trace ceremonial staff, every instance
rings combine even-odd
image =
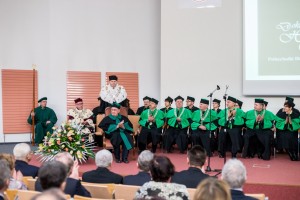
[[[36,73],[35,67],[37,66],[33,65],[32,64],[33,70],[33,91],[32,106],[32,113],[34,113],[35,105],[36,105],[35,100],[35,71]],[[32,136],[31,141],[33,147],[35,144],[34,139],[35,141],[35,116],[33,115],[31,115],[32,121],[31,130]]]

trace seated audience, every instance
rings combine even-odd
[[[15,170],[18,171],[22,171],[20,172],[24,175],[22,176],[32,176],[34,179],[38,174],[38,170],[40,169],[36,166],[28,164],[31,161],[33,152],[31,150],[30,146],[26,143],[18,143],[20,144],[16,144],[13,150],[13,154],[16,160],[15,163]]]
[[[38,175],[38,179],[40,183],[43,190],[43,195],[46,195],[53,192],[50,192],[54,189],[56,189],[55,193],[61,197],[62,197],[63,199],[65,194],[63,192],[65,188],[66,184],[67,175],[68,175],[67,167],[61,162],[55,160],[44,163],[41,167],[40,167]],[[43,198],[38,198],[41,199]]]
[[[145,183],[151,180],[151,177],[149,172],[150,162],[151,162],[153,158],[153,154],[152,152],[148,150],[145,150],[141,152],[138,158],[138,160],[137,165],[140,171],[139,170],[138,174],[134,175],[125,176],[123,180],[123,184],[128,185],[134,185],[141,186]]]
[[[152,181],[150,181],[144,184],[137,192],[135,198],[138,199],[155,199],[159,197],[161,198],[170,199],[180,199],[185,200],[189,199],[189,194],[187,190],[186,186],[179,184],[173,183],[169,183],[171,177],[174,173],[174,166],[171,162],[168,157],[162,156],[155,156],[151,162],[150,167],[150,172],[152,177]]]
[[[7,199],[4,194],[4,192],[7,188],[8,189],[9,184],[10,180],[11,172],[9,166],[9,165],[6,160],[2,159],[0,161],[0,170],[1,168],[0,173],[0,200],[2,200]]]
[[[196,188],[202,180],[210,176],[206,175],[208,174],[203,173],[204,171],[203,167],[205,163],[206,159],[206,151],[199,145],[195,145],[188,151],[187,158],[187,162],[189,166],[189,168],[180,172],[175,173],[171,180],[171,182],[172,182],[185,185],[188,188]]]
[[[231,200],[231,198],[230,189],[228,185],[225,181],[219,180],[213,177],[209,177],[202,181],[198,186],[194,194],[193,200]]]
[[[79,173],[78,171],[79,167],[77,159],[75,162],[69,152],[61,152],[56,155],[54,159],[56,161],[58,161],[64,164],[67,168],[68,176],[66,180],[66,186],[64,190],[64,194],[69,194],[72,198],[74,195],[78,195],[87,197],[91,197],[91,194],[83,187],[79,178]],[[35,188],[36,191],[43,191],[43,190],[39,181],[36,181]]]
[[[88,171],[82,174],[82,181],[86,182],[97,183],[110,183],[121,184],[123,181],[123,177],[120,175],[112,172],[108,169],[112,167],[113,158],[111,152],[105,149],[98,151],[95,157],[95,161],[97,168],[96,170]]]
[[[244,195],[242,187],[246,181],[246,169],[242,162],[236,159],[231,159],[227,161],[222,170],[222,179],[228,183],[231,189],[231,195],[233,200],[239,200],[237,199],[248,200],[254,200],[255,198],[247,196]]]
[[[27,189],[26,185],[22,182],[23,176],[21,172],[15,170],[15,160],[13,155],[5,153],[1,153],[0,155],[0,159],[6,160],[8,164],[11,171],[11,174],[9,186],[8,188],[10,189],[27,190]]]

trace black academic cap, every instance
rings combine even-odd
[[[266,107],[268,104],[268,102],[264,100],[264,102],[263,102]]]
[[[173,99],[172,98],[168,96],[165,100],[166,101],[170,102],[172,105]]]
[[[114,103],[110,106],[113,107],[120,109],[121,105],[116,102],[112,102]]]
[[[255,101],[255,103],[262,103],[263,104],[264,103],[264,99],[258,98],[256,98]]]
[[[243,102],[237,99],[236,102],[239,106],[241,108],[242,108]]]
[[[195,98],[190,96],[187,96],[187,100],[189,100],[193,102],[195,101]]]
[[[231,101],[235,103],[236,103],[237,99],[236,101],[236,98],[229,96],[228,96],[227,100]]]
[[[183,101],[184,101],[184,98],[179,95],[179,96],[176,97],[175,100],[176,101],[180,99]]]
[[[39,103],[44,100],[47,100],[47,97],[43,97],[39,99],[38,102]]]
[[[76,98],[74,101],[75,103],[82,102],[84,101],[80,98]]]
[[[146,96],[142,99],[145,100],[151,100],[151,98],[147,96]]]
[[[117,82],[118,78],[116,75],[112,75],[110,76],[109,77],[109,81],[114,80],[116,80]]]
[[[285,100],[286,101],[294,102],[294,98],[287,96]]]
[[[156,103],[154,104],[158,104],[159,101],[154,98],[151,98],[150,101]]]
[[[212,101],[217,103],[220,104],[221,101],[218,99],[215,99]]]
[[[209,100],[202,98],[200,101],[200,103],[207,104],[209,104]]]

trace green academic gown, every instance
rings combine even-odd
[[[34,108],[35,115],[34,120],[35,118],[35,143],[37,144],[41,143],[44,137],[46,136],[47,132],[53,133],[51,132],[53,132],[52,128],[55,124],[57,122],[57,118],[55,113],[52,109],[47,107],[43,108],[41,106]],[[27,120],[28,124],[32,124],[32,121],[31,114],[30,114]],[[50,121],[49,125],[45,123],[48,121]]]

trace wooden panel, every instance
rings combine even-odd
[[[136,111],[139,106],[139,86],[138,73],[124,72],[107,72],[106,75],[106,83],[108,83],[108,76],[112,75],[116,75],[118,78],[118,82],[119,84],[124,86],[127,92],[127,97],[130,101],[130,106],[132,110]]]
[[[99,106],[99,101],[96,99],[98,98],[101,87],[101,73],[99,72],[92,72],[72,71],[68,71],[67,74],[67,110],[68,110],[75,107],[74,99],[78,98],[82,98],[84,103],[84,108],[87,108],[92,110],[93,108]]]
[[[3,118],[3,130],[4,134],[17,133],[27,133],[31,132],[30,126],[27,122],[27,119],[33,106],[33,70],[16,70],[2,69],[2,96]],[[34,105],[37,106],[38,89],[37,82],[37,71],[35,71],[35,101]]]

